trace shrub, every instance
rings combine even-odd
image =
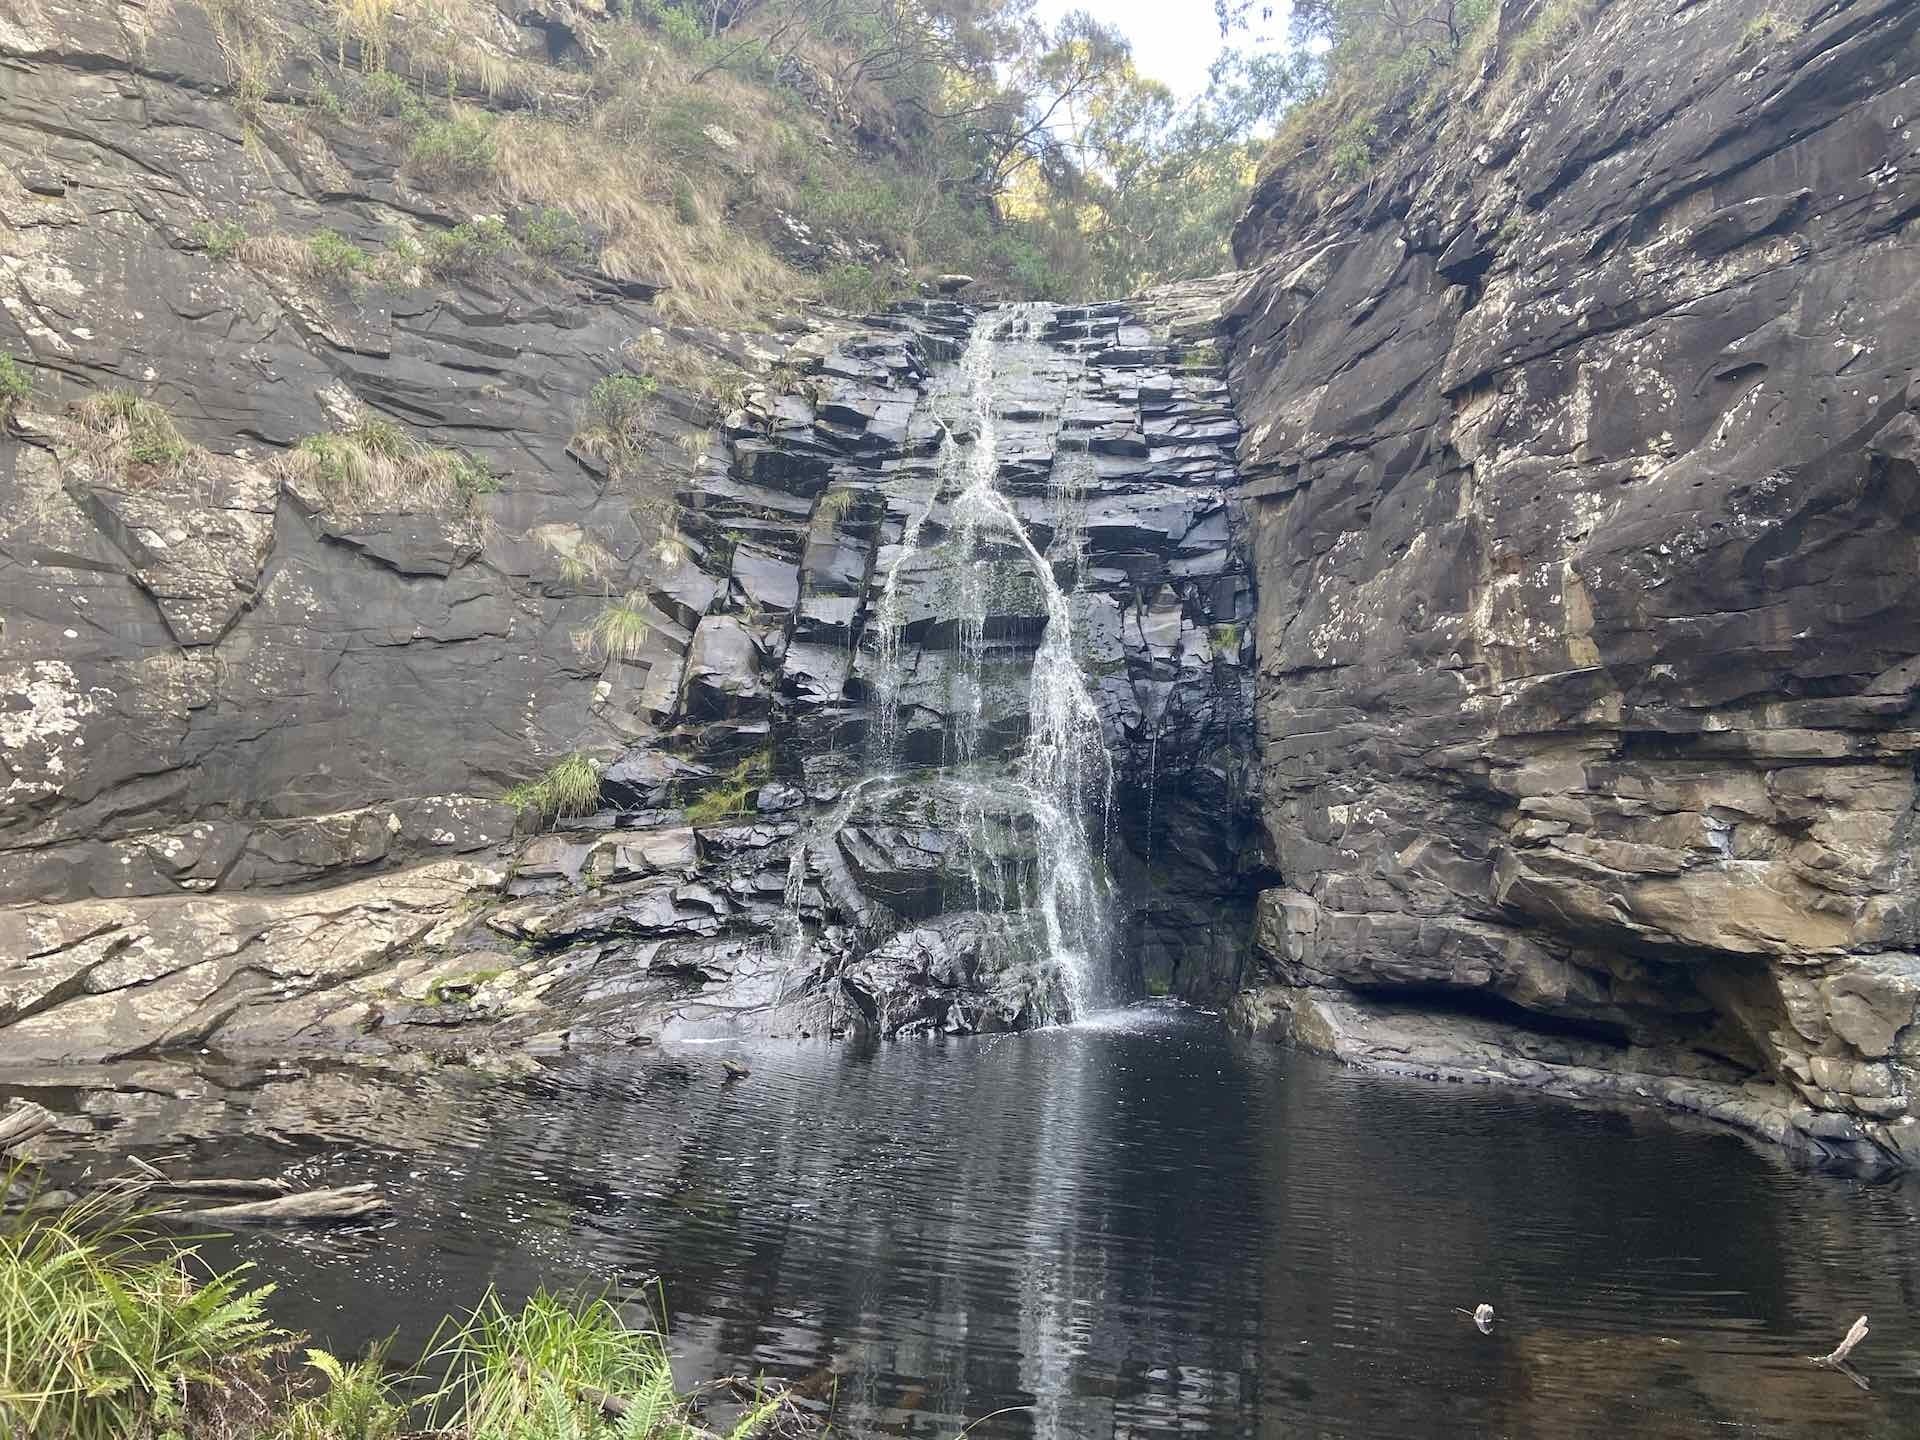
[[[903,288],[897,277],[863,265],[843,264],[826,271],[821,278],[821,298],[831,308],[855,315],[869,314],[883,309],[901,297]]]
[[[599,807],[600,780],[598,768],[591,758],[580,752],[561,759],[541,777],[508,790],[502,800],[524,816],[531,815],[542,828],[561,818],[576,818],[594,813]]]
[[[363,118],[396,116],[412,124],[425,124],[429,113],[423,99],[405,78],[383,68],[360,76],[350,109]]]
[[[706,791],[685,806],[684,812],[689,823],[696,826],[716,823],[748,813],[750,796],[763,784],[771,769],[771,756],[763,750],[743,759]]]
[[[515,248],[513,236],[500,218],[489,216],[460,224],[429,237],[421,263],[431,272],[440,275],[480,275],[494,270]]]
[[[485,182],[494,172],[498,154],[490,123],[475,116],[458,115],[428,124],[415,137],[408,150],[405,165],[410,173],[427,185],[471,189]]]
[[[26,367],[10,354],[0,353],[0,424],[9,419],[15,409],[31,397],[33,390],[32,379]]]
[[[237,256],[248,237],[245,227],[235,222],[227,221],[203,221],[195,228],[195,237],[209,258],[218,263],[226,263]]]
[[[595,260],[595,248],[583,226],[567,212],[556,207],[539,206],[521,221],[519,240],[528,253],[557,265],[590,265]]]
[[[369,265],[369,257],[363,249],[334,230],[324,228],[307,239],[307,271],[317,277],[346,283]]]
[[[82,426],[107,444],[102,459],[115,464],[125,460],[169,471],[183,464],[192,450],[164,408],[125,391],[107,390],[88,397],[75,407],[75,413]]]
[[[215,1274],[199,1265],[195,1248],[163,1240],[120,1208],[123,1196],[107,1192],[53,1216],[16,1215],[0,1234],[0,1431],[14,1433],[8,1419],[18,1416],[21,1435],[106,1440],[185,1431],[192,1409],[217,1385],[262,1371],[264,1358],[281,1340],[262,1312],[272,1287],[248,1285],[250,1266]]]
[[[614,463],[636,454],[640,432],[649,414],[658,385],[653,375],[621,374],[608,377],[597,383],[589,393],[582,422],[573,438],[574,446],[606,463]]]

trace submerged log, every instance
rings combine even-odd
[[[358,1219],[382,1213],[389,1208],[386,1197],[369,1182],[345,1187],[285,1195],[253,1202],[188,1210],[169,1210],[163,1213],[168,1220],[223,1224],[275,1224]]]
[[[0,1116],[0,1154],[57,1127],[57,1121],[52,1113],[34,1101],[24,1101]]]

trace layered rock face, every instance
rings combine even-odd
[[[1920,9],[1890,0],[1815,6],[1613,0],[1553,64],[1515,88],[1476,83],[1451,116],[1328,204],[1291,193],[1284,172],[1265,183],[1237,238],[1255,273],[1234,314],[1233,373],[1259,564],[1259,713],[1267,836],[1284,885],[1262,895],[1257,984],[1237,1006],[1243,1021],[1372,1065],[1662,1101],[1721,1117],[1821,1154],[1911,1159],[1920,1153],[1911,1107],[1920,1096],[1920,915],[1913,862],[1920,549],[1920,235]],[[1499,45],[1513,48],[1534,16],[1510,3]]]

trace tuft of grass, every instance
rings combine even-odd
[[[610,659],[631,660],[640,654],[653,630],[644,596],[638,590],[627,592],[622,598],[609,600],[587,628],[574,637],[576,642],[585,653]]]
[[[406,153],[405,168],[413,178],[433,188],[476,189],[494,177],[499,155],[491,123],[475,114],[457,113],[447,118],[428,123],[416,134]]]
[[[844,486],[825,490],[820,496],[816,508],[818,514],[831,521],[838,522],[849,512],[857,498],[857,493],[850,487]]]
[[[429,1361],[446,1366],[447,1381],[427,1402],[434,1422],[465,1435],[502,1440],[595,1440],[610,1431],[599,1404],[603,1397],[616,1396],[625,1404],[618,1435],[637,1439],[681,1433],[689,1418],[676,1393],[663,1339],[657,1332],[629,1327],[609,1297],[566,1297],[541,1289],[512,1312],[491,1289],[468,1316],[443,1328],[432,1348]]]
[[[574,532],[550,533],[541,534],[541,544],[555,557],[560,578],[566,585],[579,586],[604,580],[615,564],[612,554],[592,536]]]
[[[239,1382],[257,1382],[282,1339],[263,1314],[271,1286],[250,1284],[250,1266],[214,1273],[199,1262],[195,1248],[159,1238],[139,1216],[128,1216],[115,1192],[107,1191],[56,1214],[15,1216],[0,1233],[0,1432],[75,1440],[109,1440],[185,1433],[214,1390]]]
[[[10,354],[0,353],[0,425],[10,419],[15,409],[31,398],[33,391],[33,383],[29,370]]]
[[[216,263],[223,264],[237,258],[249,236],[244,226],[232,221],[202,221],[195,229],[195,238],[209,258]]]
[[[163,407],[125,391],[106,390],[87,397],[74,406],[74,413],[83,428],[104,443],[101,460],[115,464],[128,461],[162,471],[176,471],[191,455],[191,448]]]
[[[503,797],[504,802],[524,816],[531,815],[542,828],[558,819],[576,818],[594,813],[599,807],[600,777],[596,763],[585,754],[576,752],[562,759],[539,778],[512,788]]]
[[[742,760],[710,788],[684,807],[688,822],[694,826],[714,824],[749,813],[749,799],[765,781],[771,770],[771,755],[762,750]]]
[[[328,509],[349,513],[377,513],[389,511],[469,511],[480,496],[498,491],[501,480],[483,463],[457,450],[419,444],[393,421],[367,413],[343,431],[307,437],[281,462],[295,478],[310,481]]]

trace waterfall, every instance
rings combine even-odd
[[[931,388],[928,403],[941,434],[930,492],[907,508],[898,542],[877,566],[879,592],[867,630],[869,724],[866,757],[869,774],[795,840],[776,943],[787,977],[798,971],[807,941],[800,913],[809,851],[847,825],[860,798],[882,780],[904,791],[902,698],[911,665],[925,660],[904,643],[915,567],[932,569],[945,610],[931,626],[952,636],[940,772],[919,780],[951,827],[967,888],[964,904],[981,915],[985,944],[1029,947],[1036,1019],[1056,1023],[1085,1013],[1105,997],[1099,978],[1113,941],[1104,852],[1115,774],[1095,700],[1075,653],[1074,601],[1084,569],[1084,503],[1091,467],[1088,458],[1057,453],[1060,403],[1078,381],[1079,364],[1038,375],[1036,361],[1061,355],[1041,338],[1053,308],[1015,305],[979,318],[959,359]],[[1026,686],[1028,720],[1019,753],[995,755],[987,744],[987,707],[994,668],[1003,663],[1005,646],[989,641],[998,573],[1010,560],[1033,576],[1044,620]],[[1010,396],[1008,380],[1031,377],[1042,423],[1053,421],[1055,453],[1047,475],[1052,535],[1046,555],[1038,549],[1013,500],[1002,489],[1001,406]],[[1001,831],[1027,824],[1035,855],[1028,875],[1006,865]],[[1017,908],[1028,915],[1024,928],[998,922]],[[1062,588],[1055,566],[1071,571],[1073,591]],[[1096,810],[1101,828],[1097,850],[1091,826]]]

